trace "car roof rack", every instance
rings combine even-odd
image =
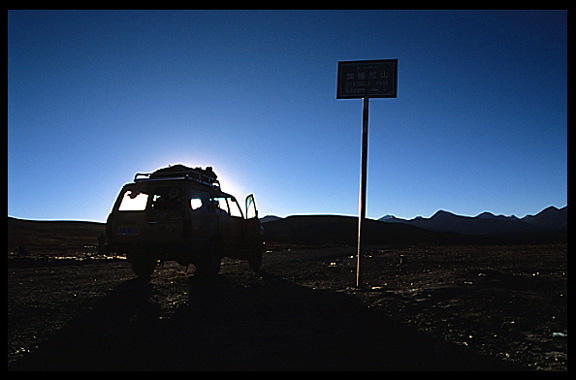
[[[135,173],[134,182],[153,181],[180,180],[190,180],[206,186],[215,187],[220,189],[220,184],[215,173],[210,166],[203,169],[199,167],[195,168],[191,168],[180,164],[179,164],[159,169],[152,173]]]

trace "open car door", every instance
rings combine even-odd
[[[256,208],[255,202],[253,194],[251,194],[247,196],[245,201],[246,205],[246,219],[249,219],[258,218],[258,212]]]

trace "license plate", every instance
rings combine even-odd
[[[139,235],[140,233],[140,227],[118,227],[118,228],[117,232],[118,236],[130,236]]]

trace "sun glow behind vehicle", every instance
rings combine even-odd
[[[222,178],[227,178],[235,179],[228,173],[237,171],[230,163],[231,157],[225,152],[217,150],[212,152],[211,149],[196,149],[194,148],[190,151],[179,149],[167,151],[157,154],[149,159],[142,162],[142,172],[151,172],[159,168],[181,164],[188,167],[199,167],[204,168],[211,166],[217,174],[217,179],[223,184]]]
[[[219,181],[221,190],[226,193],[234,195],[237,199],[238,203],[242,206],[242,212],[245,213],[243,201],[250,192],[246,190],[246,186],[252,186],[240,177],[238,173],[249,175],[249,169],[236,173],[239,168],[235,168],[224,160],[221,155],[215,155],[212,157],[199,156],[178,152],[174,154],[168,154],[158,159],[151,160],[151,161],[142,166],[146,169],[141,172],[152,172],[158,168],[180,164],[189,167],[199,167],[204,168],[211,166],[217,174],[217,180]],[[134,171],[138,171],[137,167]]]

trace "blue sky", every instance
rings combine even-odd
[[[535,213],[550,205],[567,205],[567,11],[278,11],[8,11],[8,215],[21,218],[105,221],[119,189],[138,172],[148,172],[172,164],[214,167],[224,189],[240,198],[254,192],[260,215],[327,214],[358,215],[361,148],[362,100],[336,100],[337,61],[398,58],[398,98],[370,100],[368,164],[367,217],[375,219],[389,213],[403,218],[428,217],[440,209],[473,216],[487,210],[497,214],[522,216]]]

